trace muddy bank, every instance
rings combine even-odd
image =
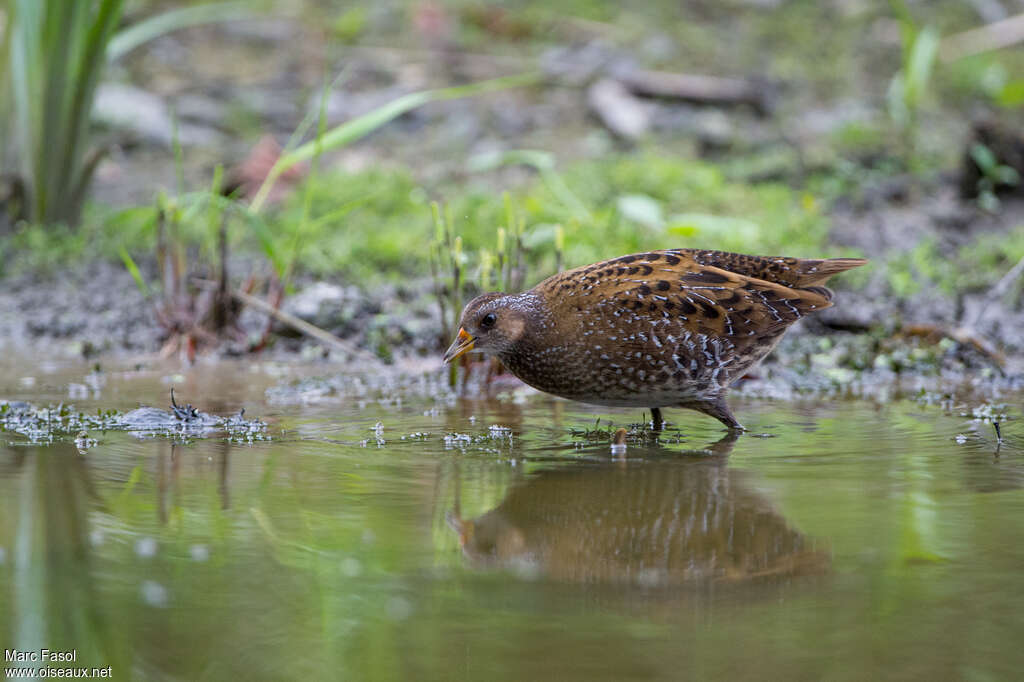
[[[23,354],[96,360],[160,352],[169,332],[158,320],[155,301],[142,293],[124,265],[95,260],[56,272],[37,272],[7,277],[0,281],[0,346]],[[396,356],[429,356],[440,343],[436,309],[429,280],[416,280],[403,285],[378,285],[367,289],[351,283],[306,279],[298,280],[295,293],[285,296],[281,309],[316,325],[389,363]],[[237,321],[244,338],[227,341],[208,352],[215,357],[246,355],[271,326],[264,355],[316,359],[328,358],[331,350],[286,325],[271,321],[260,311],[244,309]],[[253,266],[252,262],[237,265],[237,272]],[[146,273],[150,281],[156,281],[152,273]]]

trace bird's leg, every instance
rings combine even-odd
[[[661,431],[663,427],[664,423],[661,411],[661,409],[657,407],[651,408],[652,423],[652,427],[654,431]]]
[[[730,429],[730,433],[738,433],[746,430],[735,418],[732,414],[727,404],[724,396],[720,396],[715,399],[708,401],[696,401],[684,404],[683,406],[692,409],[696,410],[717,419]]]

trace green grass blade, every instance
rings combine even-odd
[[[314,154],[304,192],[299,223],[295,230],[290,248],[285,271],[281,277],[284,286],[288,286],[297,259],[301,248],[302,242],[309,227],[313,201],[313,189],[319,169],[320,156],[322,152],[322,140],[326,130],[326,116],[327,96],[331,85],[325,81],[322,88],[317,123],[317,133],[314,140]]]
[[[10,48],[12,32],[11,4],[5,5],[6,11],[2,34],[0,34],[0,93],[6,94],[10,92],[11,80],[9,65],[10,59]],[[9,97],[0,97],[0,131],[1,139],[9,139],[12,133],[10,126],[12,122],[13,108]],[[0,167],[9,168],[7,154],[11,152],[10,145],[0,145]]]
[[[91,174],[93,168],[81,166],[88,144],[89,126],[95,91],[104,67],[102,53],[122,14],[125,0],[103,0],[90,25],[88,13],[76,23],[76,28],[81,34],[81,43],[73,54],[77,71],[67,98],[69,102],[61,109],[64,116],[61,127],[64,142],[59,152],[60,171],[53,174],[56,178],[52,196],[55,204],[54,217],[72,223],[77,222],[78,215],[73,210],[72,190],[79,182],[83,174]],[[87,175],[83,181],[83,186],[88,184]],[[71,65],[61,65],[65,68]]]
[[[151,292],[137,265],[123,245],[119,249],[119,254],[126,268],[131,275],[141,293],[148,299],[151,297]]]
[[[36,122],[41,120],[41,94],[39,90],[41,79],[38,75],[42,61],[40,53],[43,4],[30,0],[17,0],[8,6],[11,25],[10,62],[10,72],[14,113],[14,138],[17,142],[22,175],[29,184],[28,208],[30,216],[34,216],[38,208],[38,193],[32,183],[36,177],[36,158],[35,153],[39,131]]]
[[[275,235],[263,220],[261,216],[254,214],[250,214],[248,222],[250,231],[256,236],[266,256],[270,260],[275,272],[279,278],[283,277],[286,269],[286,260],[279,247]]]
[[[45,4],[42,32],[42,52],[45,61],[42,108],[43,119],[36,124],[41,126],[36,153],[36,176],[34,183],[43,212],[37,217],[45,223],[54,217],[51,209],[57,204],[61,189],[60,178],[66,167],[61,158],[68,148],[68,131],[64,124],[64,116],[68,113],[70,97],[68,93],[75,87],[75,75],[67,72],[74,63],[74,52],[79,42],[83,17],[80,11],[84,6],[80,3],[58,3],[50,2]]]
[[[372,199],[376,198],[379,193],[372,193],[365,196],[359,197],[343,204],[339,207],[311,221],[309,225],[311,229],[319,228],[325,225],[329,224],[342,217],[356,208],[367,203]]]
[[[919,105],[927,89],[941,38],[937,30],[931,27],[926,27],[919,32],[913,41],[910,53],[905,76],[907,91],[908,106],[912,108]]]
[[[189,27],[213,23],[243,19],[252,16],[252,9],[243,2],[224,2],[174,9],[142,20],[115,34],[106,47],[106,60],[111,61],[116,60],[150,40],[171,32]]]
[[[309,160],[318,154],[352,143],[405,113],[426,103],[473,96],[485,93],[526,86],[539,82],[541,77],[537,72],[494,79],[467,85],[410,93],[365,114],[337,126],[326,133],[282,156],[275,164],[254,198],[250,208],[254,212],[259,212],[280,175],[297,164]]]

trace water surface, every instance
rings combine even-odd
[[[303,393],[279,388],[290,376],[328,370],[229,363],[182,372],[143,367],[90,377],[83,367],[0,368],[0,397],[44,404],[69,402],[82,411],[167,405],[170,384],[181,400],[221,415],[244,409],[268,422],[269,442],[136,437],[122,432],[89,433],[98,442],[81,453],[69,438],[35,444],[19,434],[0,433],[0,642],[8,649],[76,649],[79,665],[112,666],[115,679],[707,679],[1010,679],[1024,667],[1024,452],[1019,422],[1008,422],[999,448],[990,427],[963,415],[969,403],[736,400],[734,409],[753,433],[732,441],[710,420],[692,412],[668,411],[672,428],[657,442],[631,441],[625,457],[611,455],[606,437],[586,438],[582,430],[640,421],[639,411],[592,408],[519,391],[485,399],[458,398],[438,388],[439,378],[343,379]]]

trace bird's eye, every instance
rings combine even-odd
[[[493,312],[487,314],[481,318],[480,323],[479,322],[481,328],[486,329],[493,327],[496,322],[496,316]]]

